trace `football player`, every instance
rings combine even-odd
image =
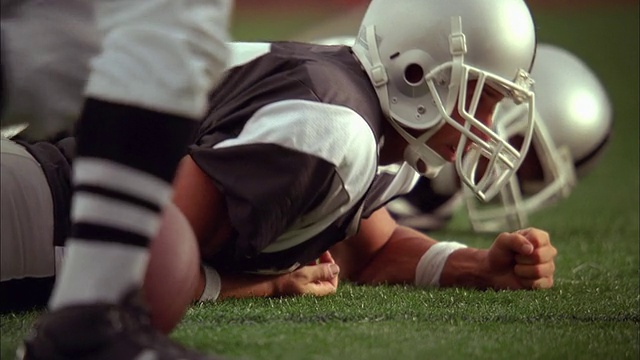
[[[25,310],[45,306],[65,257],[64,245],[70,224],[71,184],[70,179],[72,162],[76,152],[75,137],[64,137],[58,140],[32,142],[19,139],[8,139],[9,131],[3,131],[1,142],[1,231],[0,243],[2,250],[0,289],[0,312]],[[150,244],[150,260],[144,283],[144,294],[150,309],[151,324],[166,333],[170,332],[177,324],[191,302],[201,296],[195,287],[201,274],[199,257],[194,245],[187,240],[193,237],[190,226],[176,207],[170,204],[166,207],[159,234]],[[320,264],[314,264],[301,268],[289,276],[265,277],[261,287],[278,288],[278,296],[290,296],[308,293],[320,296],[335,292],[338,279],[330,268],[334,261],[327,252],[321,258]],[[227,288],[219,297],[241,297],[256,296],[259,292],[257,287],[243,289],[239,287],[232,291]],[[19,252],[24,253],[24,257],[14,255]]]
[[[11,86],[27,86],[18,75],[28,74],[30,70],[16,71],[22,66],[47,67],[47,61],[58,62],[71,58],[73,62],[53,69],[71,67],[76,61],[89,72],[68,80],[65,73],[51,74],[52,81],[58,86],[68,85],[75,88],[68,93],[78,96],[85,78],[84,98],[78,103],[72,102],[63,110],[73,110],[79,103],[82,109],[77,125],[78,147],[72,170],[71,229],[66,244],[66,257],[49,302],[50,312],[41,317],[17,354],[20,359],[88,358],[95,359],[199,359],[207,357],[179,346],[149,325],[146,308],[140,300],[142,284],[149,260],[149,242],[159,231],[162,211],[171,198],[171,184],[179,159],[183,156],[189,137],[204,113],[207,95],[225,68],[227,25],[231,2],[226,0],[197,0],[185,1],[163,0],[112,0],[95,2],[2,1],[2,71],[7,73],[7,109],[16,109],[19,122],[28,122],[30,132],[38,136],[63,126],[51,122],[66,120],[36,113],[34,118],[26,118],[25,106],[11,106],[12,102],[38,100],[26,106],[36,107],[45,100],[55,103],[57,94],[44,89],[25,99],[15,97],[31,91],[13,91]],[[67,36],[85,36],[84,30],[93,28],[86,34],[100,34],[98,55],[86,53],[77,59],[54,45],[28,49],[32,43],[63,42]],[[21,249],[14,247],[17,252],[6,256],[25,256]],[[92,57],[90,68],[83,62]]]
[[[390,10],[382,0],[371,2],[354,47],[324,46],[298,43],[246,44],[241,55],[231,57],[233,66],[210,99],[210,110],[195,135],[188,154],[182,160],[174,184],[174,202],[192,226],[206,269],[196,292],[198,300],[210,300],[254,288],[253,294],[274,295],[284,290],[271,280],[295,277],[317,259],[328,263],[330,283],[337,275],[363,284],[410,283],[419,286],[462,286],[499,289],[546,288],[553,285],[555,249],[544,231],[532,228],[501,234],[489,249],[471,249],[457,242],[438,242],[417,231],[398,225],[383,207],[393,198],[408,191],[422,174],[433,178],[447,161],[454,162],[460,177],[485,201],[497,195],[524,159],[533,130],[533,99],[528,72],[534,57],[535,35],[531,15],[523,0],[511,0],[491,5],[477,1],[412,0]],[[497,102],[513,101],[515,107],[528,113],[524,140],[519,148],[509,145],[491,127],[491,116]],[[486,177],[477,176],[474,165],[465,160],[469,154],[495,159]],[[488,55],[482,49],[490,43],[496,52]],[[465,28],[483,27],[484,32],[465,32]],[[511,16],[498,16],[496,5]],[[328,249],[341,267],[333,266]],[[404,19],[400,28],[394,18]]]
[[[530,215],[568,197],[580,179],[589,173],[601,157],[611,134],[612,124],[612,109],[606,90],[594,72],[576,56],[566,50],[550,44],[539,44],[532,73],[535,80],[536,104],[536,123],[532,146],[517,174],[501,192],[493,203],[481,203],[457,181],[453,168],[446,169],[435,179],[421,179],[410,193],[390,203],[389,209],[400,223],[424,230],[433,230],[443,227],[451,217],[457,205],[465,206],[473,229],[478,232],[501,232],[527,226]],[[507,104],[498,108],[495,117],[505,117],[504,127],[500,131],[514,143],[519,142],[521,130],[519,126],[523,116]]]
[[[397,224],[385,209],[386,203],[409,190],[420,175],[434,178],[447,161],[454,164],[459,177],[483,202],[492,199],[512,177],[526,155],[533,133],[534,97],[528,72],[533,62],[536,44],[532,16],[523,1],[486,2],[463,0],[411,0],[390,8],[384,0],[371,1],[353,46],[328,46],[287,42],[249,44],[210,99],[210,109],[180,165],[174,183],[174,201],[192,225],[207,267],[202,299],[213,299],[228,286],[263,282],[264,275],[289,274],[320,257],[328,248],[339,266],[339,276],[363,284],[408,283],[420,286],[463,286],[500,289],[547,288],[553,284],[555,250],[546,232],[532,228],[500,234],[489,249],[471,249],[458,242],[438,242],[419,232]],[[493,130],[492,114],[496,105],[505,100],[526,113],[523,142],[514,147]],[[489,158],[489,169],[481,174],[476,165]]]

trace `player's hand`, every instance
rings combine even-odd
[[[275,279],[276,296],[292,296],[308,294],[318,296],[323,296],[333,294],[337,291],[339,274],[339,267],[332,258],[329,252],[325,252],[321,257],[318,262],[304,266],[290,273],[279,276]]]
[[[530,228],[508,233],[500,233],[488,251],[485,265],[488,270],[491,285],[495,289],[544,289],[553,287],[553,277],[555,270],[554,258],[558,255],[556,248],[552,246],[548,233],[537,228]]]

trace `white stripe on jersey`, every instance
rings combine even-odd
[[[79,157],[74,161],[73,172],[73,180],[75,185],[87,185],[94,186],[122,193],[157,205],[161,207],[169,201],[171,194],[171,185],[161,179],[139,170],[125,165],[104,159],[97,158]]]
[[[243,65],[271,51],[271,43],[255,42],[231,42],[226,44],[229,51],[229,58],[227,62],[227,69]]]
[[[421,176],[407,163],[404,161],[400,167],[396,164],[388,166],[382,166],[378,168],[378,172],[383,173],[383,172],[395,176],[384,192],[380,194],[376,200],[370,204],[371,209],[380,207],[394,197],[408,193],[415,185]]]
[[[272,244],[262,251],[267,252],[274,252],[286,249],[306,241],[323,230],[341,216],[347,212],[364,196],[376,173],[377,157],[377,145],[374,133],[364,119],[352,109],[342,106],[305,100],[284,100],[267,105],[254,113],[237,138],[226,140],[217,144],[213,148],[221,148],[260,143],[274,144],[321,158],[335,166],[339,179],[335,179],[327,197],[316,209],[302,217]]]

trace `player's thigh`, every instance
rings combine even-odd
[[[1,206],[0,213],[1,217],[0,236],[0,264],[1,268],[0,275],[2,281],[29,278],[40,278],[53,276],[55,272],[55,258],[53,242],[54,221],[52,196],[45,176],[38,162],[22,146],[2,137],[1,143],[0,176],[1,191],[0,198]]]

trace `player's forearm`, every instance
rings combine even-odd
[[[435,241],[423,234],[409,228],[399,226],[392,234],[388,241],[384,245],[361,270],[354,274],[350,280],[363,284],[368,284],[372,285],[384,283],[391,284],[413,284],[415,281],[415,275],[416,267],[421,257]],[[342,269],[342,264],[336,260],[338,264]]]
[[[439,287],[464,287],[482,289],[490,288],[490,282],[487,276],[487,271],[482,270],[486,256],[487,250],[483,250],[472,248],[464,248],[453,251],[446,260],[439,279]]]
[[[259,297],[268,297],[276,295],[275,287],[273,281],[274,276],[243,274],[237,274],[233,275],[225,275],[221,276],[221,280],[222,285],[219,299],[232,298]]]
[[[246,274],[220,274],[220,291],[217,300],[228,298],[264,297],[275,296],[276,292],[274,280],[274,276],[269,276]],[[194,301],[200,300],[204,291],[206,282],[204,273],[200,271],[199,283],[194,295]]]
[[[416,271],[423,271],[418,264],[427,251],[437,242],[420,232],[404,227],[398,227],[387,242],[361,271],[351,280],[364,284],[378,284],[382,283],[397,284],[416,284]],[[447,257],[438,279],[438,287],[466,287],[484,289],[490,287],[490,281],[487,277],[487,271],[483,270],[486,257],[486,251],[472,248],[461,248],[454,251]]]

